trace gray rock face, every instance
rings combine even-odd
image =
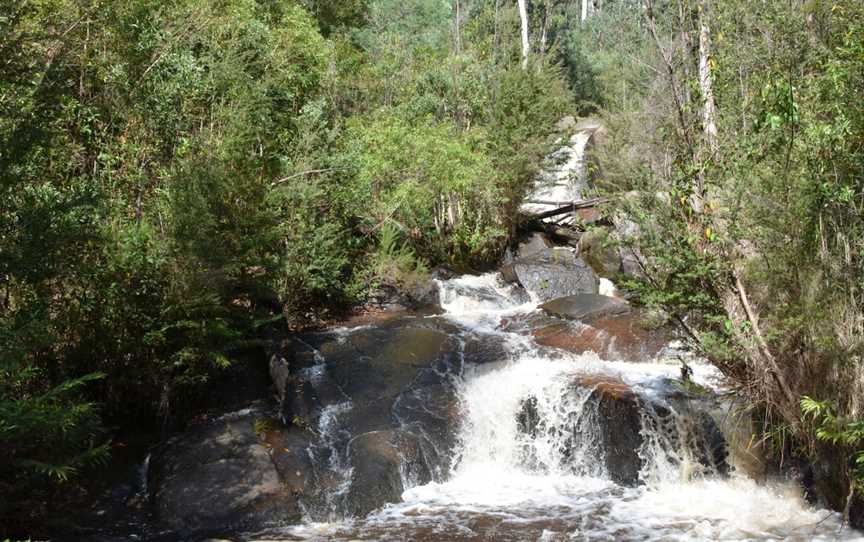
[[[291,363],[285,356],[285,352],[292,352],[290,340],[283,340],[279,347],[270,353],[269,366],[270,376],[276,390],[281,420],[286,424],[299,423],[310,424],[312,413],[309,406],[315,402],[314,391],[310,386],[304,386],[304,382],[291,373]]]
[[[571,131],[576,129],[577,123],[575,117],[568,115],[561,118],[555,125],[555,130],[561,132]]]
[[[440,311],[439,291],[433,279],[430,277],[421,279],[406,285],[383,284],[374,292],[370,296],[369,305],[381,309],[402,311],[406,310],[429,311],[436,312]]]
[[[262,417],[262,413],[241,411],[238,415],[225,416],[195,427],[167,444],[152,460],[151,496],[158,525],[184,536],[222,535],[237,531],[257,529],[272,523],[299,521],[300,513],[296,499],[282,484],[267,448],[259,439],[254,426],[256,420]]]
[[[545,235],[535,232],[529,235],[518,244],[516,252],[516,259],[522,259],[526,258],[550,248],[554,245],[552,243]]]
[[[410,485],[428,483],[431,479],[431,475],[422,457],[422,450],[418,438],[410,433],[400,431],[386,430],[365,433],[353,439],[348,445],[352,468],[352,478],[347,500],[350,514],[356,517],[362,517],[385,504],[399,501],[408,481]]]
[[[630,306],[625,302],[615,298],[593,294],[578,294],[570,296],[554,299],[543,304],[539,307],[550,315],[562,318],[581,321],[587,323],[602,318],[623,315],[630,312]]]
[[[300,389],[312,391],[301,396],[307,403],[303,410],[310,412],[310,431],[303,433],[307,443],[300,448],[312,459],[310,480],[297,480],[304,505],[312,516],[326,518],[328,514],[361,516],[389,502],[398,502],[408,480],[411,485],[445,478],[454,446],[458,410],[452,377],[462,372],[461,343],[453,336],[454,328],[442,320],[406,317],[384,322],[376,326],[335,333],[323,333],[300,337],[295,342],[294,360],[310,360],[310,367],[296,369],[294,376]],[[277,465],[287,465],[279,471],[303,473],[303,468],[294,468],[302,460],[290,451],[298,447],[295,443],[276,453]],[[308,355],[304,350],[314,349],[315,356]],[[300,429],[292,428],[289,433],[296,435]]]
[[[512,266],[520,284],[528,291],[543,301],[548,301],[553,299],[581,293],[597,294],[599,289],[599,280],[597,276],[586,263],[575,255],[574,251],[564,248],[548,248],[526,258],[516,260]]]

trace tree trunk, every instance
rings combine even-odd
[[[461,54],[462,45],[461,38],[461,4],[460,0],[456,0],[455,5],[455,49],[457,55]]]
[[[692,76],[691,71],[691,65],[693,58],[693,46],[691,34],[691,24],[689,8],[685,7],[685,2],[679,0],[678,5],[679,25],[681,33],[681,59],[685,81],[690,81]],[[684,94],[682,98],[686,109],[689,105],[692,101],[689,85],[684,85],[682,90]]]
[[[588,4],[589,0],[582,0],[581,3],[581,16],[580,21],[583,26],[588,17]]]
[[[716,109],[713,92],[713,78],[711,73],[710,58],[711,53],[710,46],[710,30],[708,22],[708,0],[701,0],[699,8],[699,24],[700,28],[699,41],[699,82],[703,100],[702,117],[704,134],[709,148],[712,154],[718,150],[717,138],[718,134],[716,122]]]
[[[546,0],[544,3],[544,16],[540,44],[540,53],[541,57],[545,56],[547,48],[548,28],[551,16],[551,0]]]
[[[528,0],[518,0],[518,5],[521,24],[522,54],[523,59],[522,64],[524,70],[527,66],[529,53],[530,52],[529,35],[527,8],[526,4]]]

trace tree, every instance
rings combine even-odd
[[[530,51],[529,32],[529,23],[526,4],[527,0],[517,0],[518,4],[521,27],[522,53],[522,65],[524,70],[527,66]]]

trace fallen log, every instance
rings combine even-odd
[[[530,220],[540,220],[563,214],[584,208],[590,208],[608,202],[608,198],[597,197],[575,202],[567,203],[554,209],[536,214],[526,215],[526,218]],[[537,201],[528,201],[525,203],[552,204],[557,204],[561,202],[551,202],[545,203]]]

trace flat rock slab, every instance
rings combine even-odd
[[[623,315],[630,312],[630,306],[625,302],[611,297],[585,293],[550,300],[539,307],[550,315],[571,320],[578,320],[586,323],[599,318]]]
[[[634,309],[626,313],[609,316],[604,315],[589,319],[590,323],[575,321],[564,321],[547,316],[551,320],[529,329],[538,344],[578,354],[592,351],[605,360],[624,360],[634,362],[649,362],[657,358],[674,338],[673,330],[668,326],[650,325],[642,310]]]

